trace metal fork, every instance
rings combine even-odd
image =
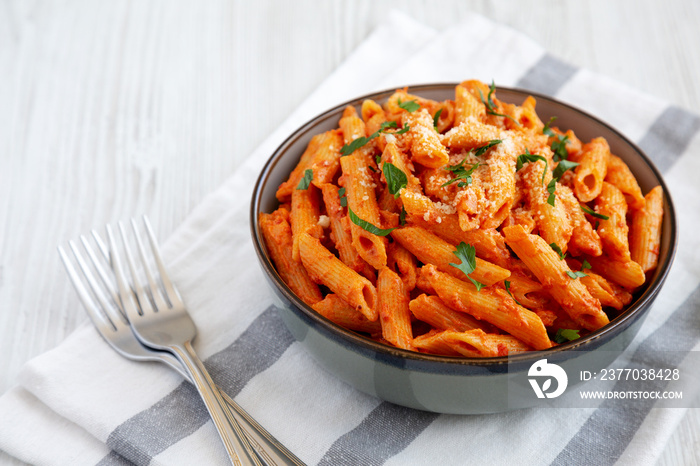
[[[86,311],[98,332],[113,349],[126,358],[138,361],[159,361],[171,367],[192,384],[191,378],[173,354],[145,347],[135,336],[120,308],[118,294],[111,274],[106,272],[86,237],[80,236],[81,242],[101,280],[101,287],[79,249],[74,242],[68,242],[77,263],[82,272],[82,276],[78,273],[62,247],[58,246],[58,251],[70,279]],[[268,465],[305,466],[300,460],[252,418],[249,414],[224,392],[220,391],[222,396],[231,409],[231,413],[241,425],[249,441],[260,458]],[[103,257],[109,262],[109,254],[106,246],[97,233],[93,231],[94,240]]]

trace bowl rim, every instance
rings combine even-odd
[[[660,290],[667,277],[676,254],[678,238],[676,213],[671,196],[662,174],[653,162],[639,146],[611,125],[595,116],[575,106],[546,95],[517,87],[499,86],[497,90],[542,100],[565,107],[604,127],[614,134],[624,143],[630,146],[651,170],[661,186],[664,194],[664,217],[668,219],[670,236],[667,256],[654,273],[652,282],[642,292],[631,306],[609,323],[584,337],[543,350],[538,350],[506,356],[475,358],[436,355],[406,350],[377,342],[338,325],[318,313],[296,296],[280,277],[265,250],[259,228],[258,219],[261,194],[267,183],[270,172],[284,156],[291,145],[306,135],[309,130],[337,113],[349,105],[357,106],[365,99],[381,100],[388,97],[403,86],[363,94],[336,105],[310,119],[296,129],[275,148],[257,177],[251,198],[250,211],[250,229],[256,253],[265,273],[270,277],[280,291],[298,310],[325,330],[342,338],[344,346],[360,345],[357,350],[369,351],[385,357],[407,359],[415,362],[445,364],[452,367],[467,366],[498,366],[535,361],[544,357],[555,356],[574,351],[589,351],[585,348],[597,340],[609,338],[643,316]],[[440,82],[404,86],[413,94],[420,95],[421,91],[454,89],[459,82]]]

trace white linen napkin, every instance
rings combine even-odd
[[[675,198],[680,229],[679,254],[666,284],[634,343],[628,360],[634,361],[636,351],[691,351],[700,341],[697,309],[700,302],[700,239],[690,233],[700,227],[696,214],[700,209],[700,191],[692,177],[700,168],[700,118],[599,75],[566,64],[514,30],[474,15],[444,32],[435,32],[401,13],[392,13],[360,46],[252,155],[224,185],[208,197],[164,243],[163,255],[198,327],[196,346],[218,384],[285,445],[308,464],[458,464],[486,462],[490,464],[653,464],[685,410],[655,408],[653,402],[641,403],[634,410],[621,410],[611,403],[584,409],[531,409],[493,415],[468,416],[438,415],[395,406],[357,391],[322,370],[291,337],[277,315],[249,239],[248,208],[254,180],[273,149],[301,123],[333,105],[373,90],[429,82],[447,82],[475,78],[549,94],[599,116],[640,144],[662,170]],[[221,444],[194,389],[169,368],[153,363],[133,363],[115,354],[88,323],[83,325],[60,346],[26,363],[15,386],[0,398],[0,449],[31,464],[227,464]]]

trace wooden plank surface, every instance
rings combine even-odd
[[[609,76],[692,111],[700,108],[700,52],[700,2],[689,0],[558,1],[554,0],[438,0],[235,1],[190,1],[66,0],[44,1],[4,0],[0,2],[0,302],[0,394],[13,385],[18,371],[27,360],[57,345],[86,318],[57,258],[56,246],[94,227],[142,213],[149,215],[161,237],[167,236],[207,194],[215,189],[265,138],[362,41],[389,10],[396,7],[437,30],[448,27],[472,11],[521,30],[559,58]],[[660,465],[699,464],[700,413],[691,409],[669,443]],[[4,454],[0,461],[16,463]]]

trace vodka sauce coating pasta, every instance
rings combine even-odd
[[[664,209],[662,188],[658,185],[644,194],[628,165],[613,153],[604,137],[581,141],[571,129],[553,127],[554,117],[545,123],[536,112],[536,99],[530,96],[519,105],[499,101],[494,86],[470,79],[456,86],[453,100],[436,101],[411,94],[408,89],[399,89],[384,102],[365,100],[359,107],[346,106],[335,129],[313,136],[294,169],[275,192],[281,207],[259,217],[263,239],[281,278],[311,308],[334,323],[379,342],[406,350],[455,357],[496,357],[553,347],[601,328],[624,312],[657,265]]]

